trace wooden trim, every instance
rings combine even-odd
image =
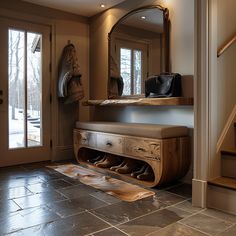
[[[224,150],[221,150],[221,154],[223,155],[234,156],[235,158],[236,154],[236,149],[228,149]]]
[[[194,46],[195,64],[194,73],[195,77],[198,76],[194,80],[194,101],[196,101],[194,108],[194,177],[192,182],[193,184],[192,204],[195,206],[204,207],[206,206],[206,194],[208,173],[209,157],[209,70],[209,54],[208,56],[209,48],[209,27],[208,23],[209,11],[209,0],[195,0],[195,35]]]
[[[232,127],[232,124],[234,127],[234,123],[236,118],[236,105],[235,105],[225,125],[223,129],[223,131],[222,131],[217,143],[217,153],[222,149],[226,139],[228,140],[227,138],[230,134],[229,132]]]
[[[219,57],[233,44],[236,40],[236,34],[233,34],[235,35],[228,40],[218,49],[217,53],[217,57]]]
[[[193,179],[192,182],[192,202],[193,206],[204,208],[206,207],[207,197],[206,198],[207,188],[207,182],[202,180],[197,179]]]
[[[219,177],[213,180],[207,182],[212,185],[221,187],[229,189],[236,190],[236,179],[224,177]]]
[[[170,98],[150,98],[130,99],[118,99],[98,100],[88,100],[82,103],[85,106],[167,106],[186,105],[193,105],[193,98],[177,97],[172,97]]]

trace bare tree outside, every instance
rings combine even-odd
[[[41,42],[41,35],[17,30],[13,29],[9,29],[8,40],[8,80],[9,114],[9,147],[12,148],[39,145],[40,143],[41,109]],[[33,144],[30,137],[34,136]],[[26,127],[26,120],[28,121]]]

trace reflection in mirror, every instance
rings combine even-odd
[[[109,34],[109,68],[108,91],[108,98],[113,98],[130,96],[131,97],[141,96],[144,92],[144,82],[150,75],[154,75],[169,71],[169,34],[168,29],[169,22],[168,13],[168,9],[159,6],[149,6],[140,8],[132,11],[120,19],[114,26]]]

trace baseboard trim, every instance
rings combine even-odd
[[[192,205],[198,207],[205,208],[207,204],[207,181],[205,181],[197,179],[193,179],[192,182]]]

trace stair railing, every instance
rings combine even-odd
[[[234,123],[236,123],[236,105],[235,105],[231,113],[228,118],[224,127],[217,142],[216,148],[216,152],[218,153],[224,148],[231,148],[235,146],[234,136],[235,134]]]
[[[218,49],[217,53],[217,57],[218,57],[224,53],[236,40],[236,35],[235,33],[233,37],[232,37],[227,41],[223,44],[223,46]]]

